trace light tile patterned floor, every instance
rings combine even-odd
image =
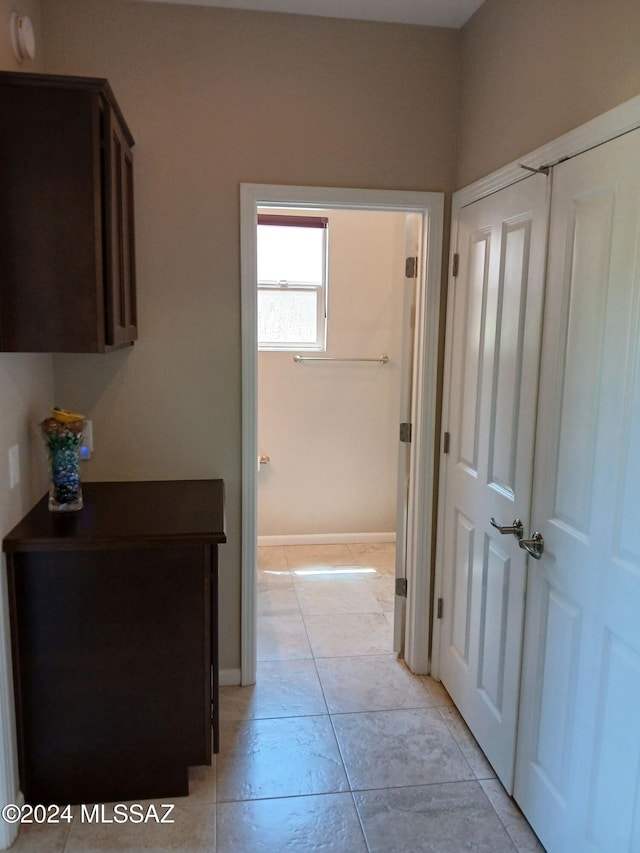
[[[419,853],[462,853],[530,853],[543,850],[513,801],[508,797],[444,689],[428,677],[414,677],[392,652],[394,577],[394,545],[272,546],[259,549],[258,642],[258,681],[254,687],[221,689],[221,751],[211,768],[191,768],[189,797],[177,800],[173,825],[86,825],[75,819],[71,826],[24,827],[13,850],[53,853],[180,851],[187,853],[313,853]]]

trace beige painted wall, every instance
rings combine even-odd
[[[47,483],[45,456],[37,424],[45,417],[54,398],[54,385],[51,355],[0,353],[0,537],[8,532],[46,491]],[[0,71],[39,71],[42,63],[42,37],[39,0],[0,0]],[[4,804],[4,797],[14,800],[18,790],[17,764],[13,707],[0,702],[0,803]],[[10,41],[8,23],[12,11],[27,15],[31,18],[36,37],[37,47],[35,60],[21,66],[16,59]],[[2,554],[0,567],[0,698],[8,687],[11,696],[11,669],[5,562]],[[9,488],[8,449],[14,445],[19,447],[21,481],[14,489]],[[0,822],[0,845],[11,840],[16,828]]]
[[[291,352],[263,352],[259,353],[258,437],[260,452],[270,455],[271,463],[262,467],[258,482],[258,532],[260,536],[345,533],[393,533],[395,529],[396,491],[404,273],[405,215],[397,213],[334,210],[321,213],[329,218],[328,331],[326,357],[375,357],[386,353],[390,360],[387,365],[338,363],[295,364]]]
[[[37,427],[53,403],[53,378],[51,355],[0,353],[0,398],[2,410],[0,417],[0,524],[3,533],[8,532],[42,494],[46,487],[46,474],[45,457]],[[0,0],[0,71],[40,71],[42,64],[42,37],[39,0],[22,0],[15,2]],[[10,14],[15,11],[31,18],[36,38],[36,56],[34,61],[19,64],[14,54],[9,35],[8,25]],[[21,483],[12,490],[9,489],[8,448],[16,444],[20,447]]]
[[[457,32],[448,30],[114,0],[57,0],[43,4],[48,72],[108,76],[135,138],[137,254],[140,340],[131,350],[104,356],[59,356],[54,360],[60,404],[88,413],[94,420],[96,453],[86,467],[88,479],[166,478],[223,476],[227,485],[229,543],[221,549],[221,667],[240,666],[241,400],[239,233],[239,183],[246,182],[449,191],[452,183],[457,73]]]
[[[640,2],[633,0],[487,0],[462,30],[460,77],[461,81],[456,188],[460,188],[625,101],[640,94]]]
[[[0,524],[2,534],[8,532],[46,490],[46,473],[45,456],[37,425],[46,415],[53,402],[53,378],[52,359],[51,355],[0,353]],[[42,37],[39,0],[22,0],[15,2],[0,0],[0,71],[39,71],[42,63]],[[14,54],[9,35],[8,22],[12,11],[27,15],[31,18],[36,38],[36,59],[20,66]],[[9,489],[8,449],[15,444],[19,446],[21,481],[14,489]]]

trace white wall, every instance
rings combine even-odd
[[[335,363],[294,364],[292,352],[260,352],[259,357],[258,438],[260,453],[270,455],[270,464],[263,466],[258,481],[258,536],[390,532],[395,531],[396,476],[398,444],[402,302],[404,267],[405,215],[392,212],[322,211],[329,219],[329,294],[327,351],[322,355],[340,357],[376,357],[384,353],[391,359],[387,365]]]
[[[47,485],[46,462],[37,424],[48,414],[48,409],[54,402],[52,359],[50,355],[0,353],[0,535],[4,536],[45,492]],[[39,0],[0,0],[0,71],[39,71],[42,66],[42,41]],[[5,561],[1,554],[0,573],[0,807],[17,799],[19,789],[16,753]],[[31,17],[36,37],[36,60],[20,67],[15,58],[9,36],[9,19],[12,11]],[[21,481],[14,489],[9,488],[8,449],[14,445],[19,447]],[[16,828],[0,820],[0,849],[6,847],[15,836]]]

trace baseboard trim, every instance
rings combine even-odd
[[[237,686],[241,684],[241,672],[240,668],[235,668],[233,669],[221,669],[219,672],[219,686]]]
[[[396,536],[395,532],[356,533],[295,534],[283,535],[257,536],[257,546],[307,545],[344,544],[395,542]]]

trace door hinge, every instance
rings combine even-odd
[[[438,597],[437,602],[437,618],[442,620],[443,616],[443,599]]]
[[[459,253],[454,253],[452,261],[452,273],[451,273],[453,277],[457,277],[459,270]]]
[[[407,256],[405,266],[405,277],[409,279],[413,279],[417,278],[418,266],[418,256],[408,257]]]
[[[395,585],[395,595],[403,597],[407,597],[407,578],[396,578]]]
[[[443,441],[443,453],[448,454],[450,450],[450,433],[448,432],[444,432]]]
[[[410,443],[412,435],[412,423],[400,423],[400,441]]]

